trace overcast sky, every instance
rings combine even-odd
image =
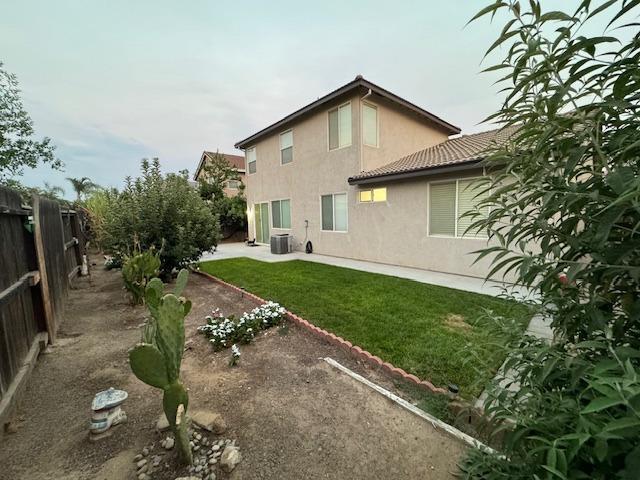
[[[238,154],[232,144],[360,75],[457,125],[468,133],[488,129],[477,124],[499,106],[491,77],[479,74],[483,53],[496,37],[501,24],[492,26],[486,21],[463,26],[486,2],[465,0],[375,1],[325,0],[321,2],[286,1],[134,0],[0,0],[0,58],[7,70],[18,75],[25,105],[34,120],[37,135],[51,137],[66,168],[62,174],[45,167],[25,172],[24,183],[41,186],[44,180],[65,187],[68,197],[74,195],[64,178],[87,176],[103,186],[120,186],[125,175],[137,175],[141,157],[159,156],[165,171],[189,169],[192,174],[204,149]]]

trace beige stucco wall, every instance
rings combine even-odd
[[[420,120],[415,116],[405,113],[395,106],[384,100],[375,98],[370,98],[363,101],[376,106],[378,111],[378,147],[363,145],[362,162],[362,171],[370,171],[410,154],[445,141],[448,137],[445,132],[430,125],[425,125],[424,120]]]
[[[358,202],[358,186],[349,186],[348,178],[361,171],[363,164],[368,169],[394,161],[405,155],[445,140],[446,136],[437,130],[372,99],[379,109],[379,148],[361,147],[360,116],[360,98],[355,96],[350,99],[352,103],[352,146],[328,152],[328,125],[327,112],[332,106],[293,125],[293,163],[280,166],[279,133],[256,143],[257,173],[246,175],[245,184],[248,203],[249,237],[255,238],[254,203],[291,198],[291,229],[273,229],[270,222],[270,233],[292,233],[296,250],[304,250],[305,239],[311,240],[316,253],[481,277],[487,272],[487,262],[472,267],[473,258],[469,253],[482,247],[486,240],[430,237],[428,233],[428,183],[426,179],[379,184],[387,188],[387,202],[362,204]],[[348,233],[321,231],[320,195],[340,192],[347,192],[348,214]],[[344,104],[345,98],[335,104]],[[308,219],[308,230],[304,229]]]

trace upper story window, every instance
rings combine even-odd
[[[352,144],[352,131],[351,108],[351,104],[350,102],[329,111],[328,113],[329,131],[329,150],[332,150],[349,146]]]
[[[257,171],[256,166],[256,147],[252,147],[246,150],[247,170],[249,174],[255,173]]]
[[[367,103],[362,103],[362,132],[364,146],[365,145],[376,147],[378,146],[378,114],[377,107]]]
[[[280,156],[282,165],[287,164],[292,162],[293,158],[293,134],[292,130],[288,130],[290,131],[285,132],[280,135]]]
[[[240,184],[240,181],[238,180],[228,180],[227,183],[227,188],[234,189],[238,189]]]
[[[429,188],[429,235],[472,238],[486,238],[486,233],[481,231],[468,231],[469,226],[480,219],[477,217],[462,216],[467,212],[474,210],[478,203],[489,195],[484,191],[486,187],[478,186],[475,179],[466,179],[437,183],[430,183]],[[488,210],[485,210],[484,215],[488,215]]]
[[[321,195],[321,220],[322,230],[329,231],[347,232],[347,193],[336,193],[336,194]]]
[[[379,188],[365,190],[359,190],[359,199],[361,203],[380,202],[385,202],[387,199],[387,187]]]

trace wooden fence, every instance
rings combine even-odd
[[[70,283],[81,270],[85,251],[86,239],[80,227],[80,217],[82,213],[71,210],[62,210],[57,202],[36,196],[32,200],[32,206],[23,206],[19,193],[0,186],[0,426],[4,425],[10,416],[27,377],[34,364],[39,352],[46,344],[55,342],[57,330],[62,318],[64,305]]]

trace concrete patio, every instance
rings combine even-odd
[[[414,268],[315,254],[308,254],[297,251],[283,255],[271,254],[269,246],[259,245],[250,247],[243,243],[221,243],[215,252],[206,253],[201,257],[201,261],[218,260],[233,258],[245,257],[264,262],[281,262],[295,260],[301,260],[320,263],[369,272],[409,279],[414,281],[494,296],[499,296],[506,292],[515,294],[517,298],[532,298],[526,290],[506,283],[494,281],[486,281],[480,278],[450,274]]]

